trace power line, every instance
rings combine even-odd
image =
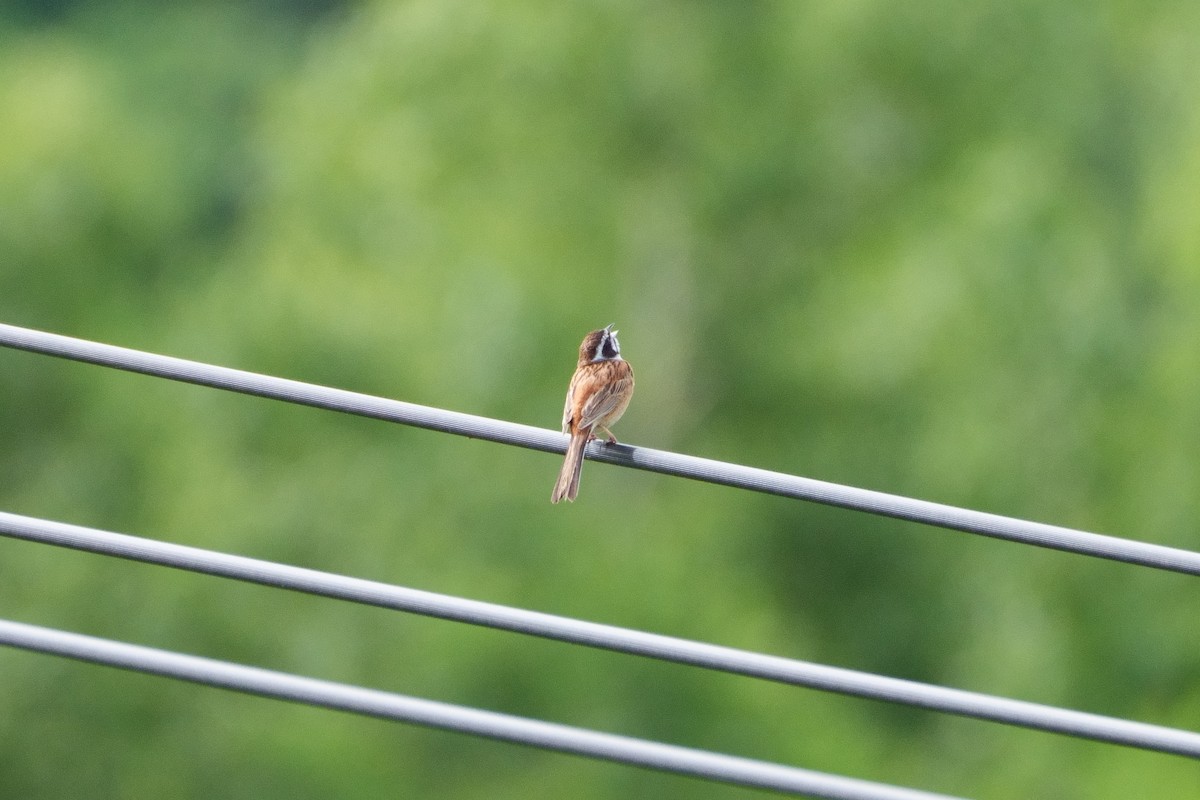
[[[0,512],[0,534],[352,601],[823,690],[887,701],[1200,759],[1200,734],[1191,732],[842,669],[459,598]],[[242,691],[743,785],[829,798],[932,798],[933,794],[398,695],[0,620],[0,643],[28,649]],[[997,538],[1200,576],[1200,553],[1027,521],[648,448],[590,445],[588,457],[610,463],[858,510]],[[0,345],[145,374],[550,452],[563,452],[566,442],[558,432],[0,324]]]
[[[750,787],[835,800],[949,800],[948,796],[807,770],[799,768],[622,736],[237,664],[8,621],[0,619],[0,644],[242,692],[369,716],[438,728],[588,757]]]
[[[587,449],[588,457],[598,461],[872,513],[985,536],[1187,574],[1200,575],[1200,553],[1175,548],[1008,517],[792,475],[642,447],[593,443]],[[555,431],[425,406],[135,350],[0,323],[0,345],[195,384],[549,452],[564,453],[566,437]]]
[[[916,706],[932,710],[1200,759],[1200,734],[1154,725],[932,685],[557,616],[148,539],[0,512],[0,535],[234,579],[312,594],[695,666],[826,691]]]

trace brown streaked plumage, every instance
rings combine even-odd
[[[564,463],[553,491],[551,501],[557,503],[563,499],[574,501],[577,497],[586,444],[594,438],[597,431],[604,433],[610,445],[617,441],[609,429],[621,417],[628,405],[634,389],[633,368],[621,357],[617,333],[611,324],[605,328],[590,332],[581,343],[577,365],[568,387],[563,417],[563,432],[571,436]]]

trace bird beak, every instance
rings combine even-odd
[[[616,333],[616,331],[612,331],[612,329],[615,324],[616,323],[610,323],[610,324],[606,326],[604,330],[611,332]]]

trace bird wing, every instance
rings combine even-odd
[[[562,421],[562,432],[566,434],[571,434],[571,422],[575,383],[572,381],[567,391]]]
[[[580,413],[580,418],[577,424],[579,428],[591,427],[597,423],[604,420],[620,406],[626,394],[629,381],[626,377],[615,382],[606,384],[591,395],[585,403]]]

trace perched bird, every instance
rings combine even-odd
[[[562,431],[571,436],[564,463],[551,496],[551,502],[556,503],[565,498],[572,502],[577,497],[586,443],[596,438],[596,431],[604,432],[610,445],[618,442],[609,429],[622,415],[628,405],[634,389],[634,370],[621,356],[617,333],[612,324],[605,328],[590,332],[580,345],[577,367],[569,383],[563,415]]]

